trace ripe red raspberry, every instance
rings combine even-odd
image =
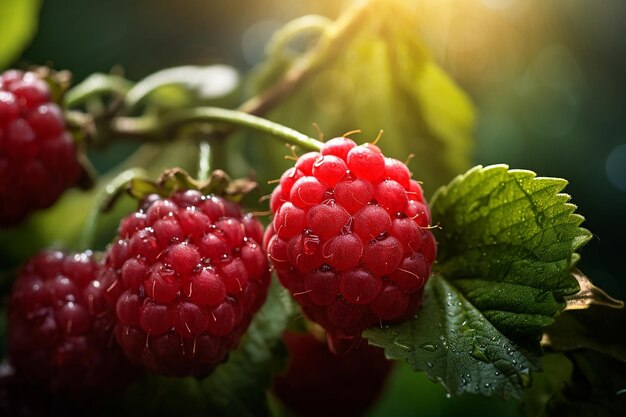
[[[326,329],[332,349],[338,352],[358,339],[362,331],[369,326],[410,317],[421,305],[424,285],[429,277],[436,252],[435,238],[428,228],[431,222],[429,210],[418,182],[410,179],[410,173],[406,165],[394,159],[384,157],[379,148],[371,144],[358,146],[348,138],[335,138],[324,144],[320,152],[311,152],[300,157],[293,168],[287,170],[274,190],[270,203],[275,218],[265,237],[270,259],[281,282],[300,303],[305,314]]]
[[[124,359],[121,351],[112,339],[113,314],[107,310],[103,290],[97,278],[99,266],[90,252],[69,255],[56,251],[46,251],[38,254],[25,264],[14,284],[9,302],[8,317],[8,344],[10,360],[18,376],[26,381],[44,386],[56,393],[80,396],[84,393],[114,388],[130,375],[129,365]]]
[[[225,360],[229,352],[236,347],[252,318],[265,299],[271,276],[266,255],[260,244],[263,233],[262,225],[251,215],[243,215],[238,205],[215,196],[203,196],[198,190],[178,191],[168,198],[148,195],[141,209],[125,218],[119,226],[119,239],[109,247],[104,278],[108,301],[115,306],[117,318],[116,337],[128,358],[152,371],[173,376],[191,375],[204,376]]]
[[[62,112],[58,105],[52,102],[48,85],[34,73],[11,70],[0,74],[0,226],[6,226],[18,223],[29,211],[48,207],[54,203],[63,191],[76,183],[81,173],[81,168],[76,156],[76,151],[71,134],[66,130]]]
[[[290,410],[299,416],[308,417],[326,416],[331,417],[360,416],[375,403],[384,386],[391,367],[391,362],[386,359],[381,349],[362,343],[345,356],[337,356],[331,353],[325,343],[319,341],[311,333],[285,333],[284,337],[290,356],[286,374],[275,377],[273,387],[274,393]]]

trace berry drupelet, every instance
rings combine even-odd
[[[239,205],[216,196],[205,196],[196,190],[177,191],[167,199],[154,194],[146,198],[140,210],[126,217],[120,224],[118,239],[109,247],[103,279],[108,301],[116,310],[117,322],[115,331],[116,337],[128,358],[154,372],[175,376],[191,375],[204,376],[227,358],[229,352],[236,347],[255,313],[265,300],[271,276],[266,255],[261,246],[263,228],[256,218],[242,213]]]
[[[274,214],[273,222],[266,232],[265,242],[271,262],[281,282],[301,305],[305,314],[326,329],[330,346],[337,353],[357,341],[362,331],[371,325],[408,318],[421,306],[424,285],[429,277],[436,254],[436,242],[429,228],[431,222],[430,215],[420,184],[413,180],[406,165],[395,159],[385,157],[377,146],[369,144],[359,146],[348,138],[334,138],[324,144],[320,152],[305,153],[282,176],[270,199],[271,210]]]
[[[19,222],[31,211],[51,206],[59,197],[63,191],[75,184],[81,175],[82,169],[77,159],[75,146],[71,135],[66,129],[62,112],[58,105],[52,102],[50,90],[47,84],[36,73],[10,70],[0,74],[0,227],[13,225]]]

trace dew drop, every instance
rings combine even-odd
[[[395,345],[408,352],[409,352],[413,351],[413,347],[411,345],[410,341],[407,341],[401,338],[397,338],[393,340],[394,345]]]
[[[427,351],[433,352],[437,350],[437,345],[434,344],[429,342],[426,342],[419,345],[420,348]]]
[[[474,344],[471,352],[470,353],[473,357],[483,362],[489,363],[490,362],[485,352],[485,347],[477,344]]]

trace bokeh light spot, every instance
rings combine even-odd
[[[614,186],[622,191],[626,191],[626,144],[622,144],[614,148],[609,155],[606,162],[606,170],[609,180]]]

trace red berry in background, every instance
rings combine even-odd
[[[0,227],[15,224],[24,218],[30,211],[48,207],[56,201],[63,191],[76,183],[81,173],[81,167],[77,159],[75,147],[71,134],[66,130],[62,112],[58,105],[52,102],[48,85],[34,73],[11,70],[0,74]]]
[[[175,376],[189,375],[204,376],[226,359],[229,352],[236,347],[255,313],[265,301],[271,276],[266,255],[262,248],[263,227],[252,215],[244,215],[239,206],[220,197],[202,195],[198,190],[178,191],[168,198],[148,195],[141,209],[125,218],[119,226],[119,238],[109,247],[104,276],[107,298],[116,311],[117,321],[115,332],[117,339],[128,358],[154,372]]]
[[[127,381],[131,373],[131,365],[126,362],[120,349],[114,342],[112,334],[113,316],[106,306],[102,287],[97,278],[99,266],[90,252],[75,254],[66,254],[56,251],[46,251],[38,254],[25,264],[15,282],[9,299],[8,318],[8,341],[9,357],[18,377],[28,382],[47,387],[52,392],[80,397],[84,393],[95,392],[102,393],[102,389],[112,389]]]
[[[358,146],[348,138],[334,138],[324,144],[320,152],[310,152],[300,157],[293,168],[286,171],[272,194],[271,203],[273,222],[266,234],[266,245],[269,257],[281,282],[301,305],[305,315],[326,329],[330,348],[337,353],[343,352],[359,340],[362,331],[369,326],[409,318],[421,306],[423,290],[436,256],[436,242],[429,229],[430,215],[420,184],[412,179],[406,165],[395,159],[385,157],[377,146],[370,144]]]
[[[273,392],[296,415],[306,417],[345,417],[362,415],[376,402],[385,385],[392,363],[385,359],[382,349],[362,343],[345,356],[337,356],[330,352],[326,343],[319,341],[310,333],[288,333],[283,334],[290,356],[286,373],[274,378]]]

